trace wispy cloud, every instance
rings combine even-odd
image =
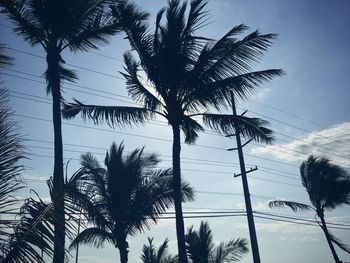
[[[314,154],[326,157],[341,165],[350,167],[350,122],[335,125],[321,131],[310,133],[304,137],[290,142],[291,143],[271,145],[263,147],[256,147],[251,150],[251,153],[256,154],[269,154],[276,158],[289,162],[305,160],[309,154]]]

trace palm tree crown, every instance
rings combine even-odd
[[[327,158],[321,158],[311,155],[307,160],[302,163],[300,167],[301,181],[307,192],[312,206],[306,204],[290,201],[279,200],[271,201],[269,204],[270,207],[282,207],[289,206],[293,211],[306,210],[314,210],[321,222],[318,222],[325,235],[336,263],[340,262],[332,243],[337,244],[342,249],[350,254],[350,248],[344,244],[330,233],[325,222],[324,213],[325,210],[331,210],[339,206],[350,204],[350,175],[341,167],[331,163]]]
[[[121,263],[127,262],[127,252],[128,244],[126,240],[127,236],[135,234],[149,228],[152,224],[156,223],[160,215],[173,204],[173,192],[172,187],[173,181],[170,169],[164,170],[158,170],[154,168],[159,162],[159,158],[154,154],[145,154],[143,149],[136,149],[124,157],[124,148],[123,144],[120,145],[112,144],[110,151],[106,154],[105,163],[106,169],[101,168],[95,158],[90,154],[82,155],[82,164],[92,176],[89,179],[85,190],[90,202],[82,204],[82,208],[86,210],[88,214],[88,221],[94,225],[94,227],[86,229],[77,236],[71,245],[72,248],[80,243],[92,245],[99,247],[106,241],[110,242],[118,248],[120,252]],[[188,184],[182,183],[182,200],[193,200],[193,190]]]
[[[168,239],[167,239],[160,245],[158,249],[157,250],[153,243],[153,238],[148,238],[149,245],[144,245],[142,251],[141,259],[143,263],[178,263],[178,261],[177,257],[172,256],[167,253],[168,243]]]
[[[213,236],[211,231],[207,222],[202,221],[200,225],[199,231],[193,230],[193,226],[188,229],[186,236],[187,250],[192,263],[231,263],[239,261],[248,251],[247,243],[245,239],[233,239],[228,242],[222,242],[217,246],[214,245],[213,240]]]

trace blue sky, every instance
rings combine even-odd
[[[287,210],[271,210],[265,206],[268,199],[281,198],[307,202],[307,196],[300,184],[298,166],[311,153],[325,156],[350,169],[350,114],[349,103],[350,63],[349,59],[350,33],[349,1],[276,1],[211,0],[208,5],[211,23],[200,31],[201,35],[218,39],[233,26],[243,23],[250,26],[251,31],[257,28],[264,33],[280,33],[278,38],[256,69],[281,68],[288,74],[271,82],[258,89],[256,94],[247,101],[239,102],[239,113],[248,108],[247,115],[266,118],[276,133],[276,141],[273,146],[250,144],[245,148],[247,168],[258,166],[259,170],[248,175],[253,207],[258,211],[313,218],[313,213],[293,214]],[[195,146],[182,145],[183,177],[198,190],[196,201],[184,205],[185,211],[202,210],[244,209],[240,178],[233,178],[233,173],[239,173],[237,153],[224,150],[235,146],[234,140],[203,133]],[[163,167],[170,167],[172,130],[165,123],[153,122],[144,126],[113,130],[107,126],[96,127],[89,121],[84,123],[78,118],[67,122],[63,127],[63,137],[65,145],[65,158],[72,158],[68,168],[69,174],[78,168],[77,159],[81,153],[91,151],[101,160],[112,141],[119,143],[123,140],[128,151],[145,145],[147,151],[155,151],[161,155]],[[20,94],[25,93],[33,96],[46,97],[44,84],[4,75],[4,84],[12,93],[10,98],[16,112],[15,118],[18,122],[19,132],[29,141],[25,142],[31,155],[24,178],[46,180],[52,173],[53,162],[52,158],[33,155],[53,156],[53,138],[51,122],[28,118],[33,117],[51,120],[50,96],[46,99]],[[67,102],[73,97],[87,103],[117,105],[124,105],[132,100],[121,96],[127,96],[124,83],[118,71],[122,70],[122,53],[130,48],[122,34],[113,38],[110,45],[102,47],[98,52],[114,59],[90,53],[63,54],[67,63],[96,70],[117,77],[112,77],[73,67],[80,77],[76,84],[98,90],[92,91],[65,83],[63,88]],[[256,224],[262,262],[274,263],[313,262],[328,263],[333,259],[320,229],[315,227],[270,221],[256,218]],[[130,262],[137,262],[147,236],[154,236],[157,245],[169,236],[171,253],[176,253],[174,220],[161,220],[159,224],[146,233],[129,238],[130,248]],[[238,237],[249,237],[245,217],[226,218],[208,218],[216,242]],[[15,58],[14,64],[5,73],[40,81],[36,76],[22,75],[19,71],[29,74],[42,75],[45,69],[45,60],[9,49],[8,54]],[[11,32],[5,17],[0,14],[1,40],[11,48],[43,56],[41,48],[32,48]],[[85,247],[81,249],[81,262],[117,262],[118,254],[114,247],[107,245],[103,250]],[[326,214],[330,222],[350,223],[349,207],[342,207]],[[135,1],[152,14],[151,25],[157,11],[167,3],[162,0]],[[29,180],[28,185],[45,197],[47,193],[45,184]],[[350,245],[350,231],[333,229],[333,233],[346,243]],[[200,219],[185,219],[186,226],[199,226]],[[344,261],[350,261],[350,255],[337,250]],[[203,191],[232,193],[232,195],[222,195],[203,193]],[[70,125],[75,124],[104,129],[100,130],[79,127]],[[251,262],[251,254],[247,254],[242,262]],[[29,195],[29,190],[23,193],[22,197]]]

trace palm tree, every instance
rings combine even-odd
[[[168,243],[168,239],[167,239],[160,245],[158,249],[153,245],[153,238],[148,238],[148,240],[149,244],[143,246],[143,250],[142,252],[141,259],[143,263],[178,263],[178,261],[177,257],[172,256],[167,253]]]
[[[8,16],[15,26],[14,31],[33,46],[41,45],[46,53],[47,68],[45,74],[47,85],[47,92],[52,94],[52,101],[54,136],[54,168],[53,175],[54,193],[57,197],[64,183],[62,133],[61,130],[61,84],[63,80],[73,81],[76,77],[74,73],[64,67],[64,61],[61,55],[63,50],[68,49],[73,52],[80,51],[85,51],[93,48],[97,48],[97,45],[108,42],[108,37],[119,31],[119,29],[105,10],[106,1],[88,0],[1,0],[0,5]],[[55,244],[54,263],[64,263],[65,228],[55,224]],[[55,212],[57,221],[64,221],[64,202],[61,194],[61,199],[55,203]]]
[[[106,169],[101,168],[98,162],[91,154],[82,155],[82,165],[90,175],[85,191],[91,202],[80,205],[88,214],[87,221],[95,226],[85,229],[75,238],[70,247],[75,247],[81,243],[101,247],[105,241],[112,243],[119,250],[120,256],[120,262],[124,263],[128,261],[128,247],[127,236],[132,236],[149,228],[152,224],[156,223],[160,215],[173,204],[173,181],[171,169],[162,170],[154,168],[160,161],[157,155],[153,154],[145,154],[143,148],[134,150],[128,155],[124,156],[124,148],[123,144],[117,146],[114,142],[106,155],[105,162]],[[189,200],[193,200],[193,190],[188,184],[182,183],[181,188],[181,197],[183,201]]]
[[[190,259],[192,263],[230,263],[239,261],[248,251],[247,243],[245,239],[233,239],[228,242],[222,242],[217,246],[214,245],[213,240],[213,236],[211,231],[207,222],[201,221],[200,227],[198,231],[193,230],[193,226],[190,227],[186,235],[186,239],[187,249]]]
[[[317,221],[324,233],[333,256],[336,263],[341,263],[334,248],[333,243],[337,245],[343,250],[350,253],[350,248],[344,244],[330,233],[327,227],[325,220],[324,211],[330,211],[341,205],[350,205],[350,176],[344,169],[337,165],[333,164],[326,158],[321,158],[311,155],[308,159],[301,164],[300,169],[302,183],[308,194],[311,205],[291,201],[277,200],[268,202],[270,207],[282,207],[289,206],[294,212],[299,211],[306,211],[310,210],[315,212],[320,221]]]
[[[96,123],[104,121],[111,125],[129,124],[135,122],[143,122],[158,115],[166,118],[173,131],[173,143],[172,154],[173,160],[174,194],[176,218],[176,229],[180,262],[187,262],[184,235],[184,226],[180,194],[181,172],[180,163],[181,139],[180,129],[185,134],[185,143],[194,143],[198,136],[198,132],[204,130],[201,124],[193,118],[196,116],[203,117],[203,122],[211,128],[221,133],[234,133],[234,123],[238,126],[243,136],[268,143],[272,141],[272,131],[263,126],[268,123],[260,119],[226,114],[217,114],[207,113],[209,109],[214,108],[219,111],[231,104],[231,91],[239,98],[246,98],[260,84],[283,74],[282,70],[276,69],[257,71],[252,72],[251,67],[269,47],[276,34],[260,34],[257,30],[239,41],[235,36],[248,29],[245,25],[240,25],[233,28],[219,40],[215,41],[195,35],[196,30],[206,25],[206,0],[192,0],[189,9],[186,13],[186,3],[181,4],[179,0],[170,0],[167,8],[161,9],[157,15],[155,32],[152,33],[142,13],[136,6],[120,0],[112,9],[116,18],[122,25],[133,50],[137,52],[139,61],[134,58],[131,52],[126,52],[124,56],[125,68],[123,75],[126,79],[127,88],[131,97],[142,107],[131,107],[86,105],[76,100],[72,103],[64,104],[64,117],[71,118],[81,113],[83,118],[91,118]],[[150,85],[144,85],[139,77],[141,68],[146,75]],[[161,24],[162,18],[166,12],[166,24]]]

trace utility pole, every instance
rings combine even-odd
[[[245,203],[248,223],[251,246],[253,257],[253,263],[261,263],[260,258],[258,245],[256,233],[254,220],[249,190],[247,177],[247,173],[257,170],[257,166],[249,171],[246,171],[243,153],[243,147],[251,141],[249,141],[242,146],[239,127],[237,123],[234,123],[236,141],[237,143],[237,148],[229,149],[227,150],[237,150],[239,159],[240,167],[241,174],[235,176],[235,177],[241,175],[244,194]],[[231,91],[232,110],[234,116],[237,116],[234,95]]]

